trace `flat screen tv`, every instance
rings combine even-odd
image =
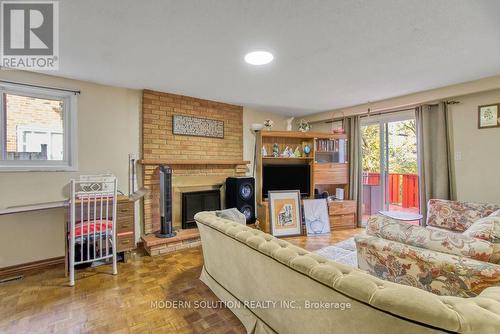
[[[310,196],[310,165],[293,165],[289,164],[285,165],[271,165],[264,165],[263,170],[262,193],[266,199],[268,195],[268,191],[279,190],[300,190],[302,196],[305,197]]]

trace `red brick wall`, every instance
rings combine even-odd
[[[62,102],[60,101],[35,98],[17,95],[7,94],[6,97],[7,119],[7,129],[6,140],[7,152],[17,152],[18,147],[17,138],[17,130],[18,126],[29,126],[39,128],[63,131]]]
[[[143,95],[142,131],[143,141],[143,159],[167,159],[199,161],[220,160],[243,160],[243,107],[190,97],[147,90],[144,90]],[[174,135],[172,131],[172,118],[173,114],[187,115],[224,121],[224,139],[215,138]],[[144,187],[150,190],[144,201],[144,232],[148,234],[159,230],[159,181],[158,166],[154,165],[144,166],[143,173],[144,177],[143,181]],[[246,171],[246,166],[208,165],[173,165],[173,177],[180,175],[220,175],[225,176],[244,175]]]

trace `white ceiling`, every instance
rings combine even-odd
[[[60,5],[60,70],[56,75],[129,88],[146,88],[238,104],[286,114],[300,115],[368,102],[500,74],[500,1],[496,0],[346,0],[338,1],[218,0],[150,1],[128,0],[61,0]],[[276,59],[269,65],[254,67],[243,62],[244,54],[257,48],[272,51]]]

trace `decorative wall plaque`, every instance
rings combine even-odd
[[[193,117],[191,116],[177,115],[173,115],[173,134],[180,135],[196,136],[207,137],[220,138],[224,138],[224,122],[220,120]]]

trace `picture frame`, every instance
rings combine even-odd
[[[284,191],[268,191],[269,209],[269,213],[271,233],[274,237],[295,236],[302,235],[302,220],[301,199],[300,190],[286,190]]]
[[[200,137],[207,137],[211,138],[224,139],[224,121],[215,119],[202,118],[179,114],[174,114],[172,117],[172,133],[175,135],[180,135]]]
[[[306,228],[306,232],[308,236],[313,235],[317,235],[330,234],[330,223],[329,219],[327,199],[323,198],[324,199],[307,199],[303,200],[303,208],[305,224]]]
[[[483,105],[478,107],[478,129],[480,129],[500,127],[499,121],[500,113],[500,102],[499,104],[495,104]]]

